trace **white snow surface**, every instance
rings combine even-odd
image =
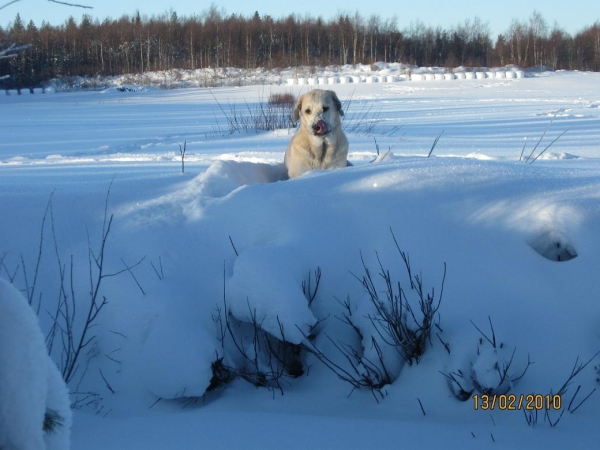
[[[74,255],[74,289],[84,311],[89,290],[88,247],[98,248],[108,190],[108,212],[115,215],[107,246],[107,272],[122,274],[104,279],[102,293],[108,301],[94,328],[95,343],[83,381],[69,385],[74,411],[71,446],[75,449],[312,448],[370,448],[408,446],[451,448],[595,448],[599,439],[600,395],[594,393],[573,413],[566,411],[556,427],[550,427],[541,410],[536,426],[529,426],[523,410],[475,409],[473,400],[459,401],[445,374],[461,371],[493,385],[495,364],[505,364],[516,350],[511,373],[521,375],[529,357],[532,363],[520,381],[501,386],[515,396],[556,393],[567,379],[576,361],[587,362],[600,350],[600,73],[556,72],[528,78],[348,84],[334,86],[345,106],[351,168],[310,172],[295,180],[285,180],[282,156],[294,130],[225,134],[229,105],[253,104],[272,92],[304,93],[308,86],[289,86],[64,93],[0,98],[0,211],[0,274],[25,289],[21,255],[31,277],[40,246],[42,216],[51,194],[57,250],[47,221],[37,291],[43,292],[40,323],[47,333],[59,283],[56,250],[65,264]],[[379,262],[406,286],[406,274],[391,231],[427,290],[440,294],[445,262],[447,269],[439,315],[440,322],[419,364],[405,364],[388,347],[384,353],[397,377],[377,400],[368,389],[353,390],[312,355],[303,355],[309,373],[282,382],[283,392],[258,388],[239,378],[203,395],[211,379],[211,364],[219,358],[231,365],[239,358],[230,342],[222,346],[218,318],[227,309],[241,322],[254,313],[265,331],[298,344],[313,330],[316,346],[344,369],[350,366],[335,344],[363,348],[355,332],[341,321],[348,301],[363,332],[364,354],[374,357],[368,341],[371,306],[359,279],[364,273],[361,257],[379,284]],[[573,381],[561,402],[566,409],[580,385],[571,410],[598,386],[597,356]],[[318,267],[323,274],[316,298],[309,306],[301,286]],[[535,148],[531,160],[565,129],[569,130],[532,164],[523,162]],[[477,328],[491,337],[490,321],[502,351],[492,349]],[[94,392],[94,404],[82,405],[81,392]],[[184,174],[178,147],[187,141]],[[431,157],[427,157],[435,137],[444,131]],[[252,341],[241,340],[251,354]],[[548,411],[554,421],[561,411]]]

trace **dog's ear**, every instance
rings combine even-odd
[[[300,119],[300,113],[302,108],[302,104],[303,96],[300,96],[296,102],[293,112],[293,119],[294,123],[297,123]]]
[[[339,112],[340,116],[344,116],[344,111],[342,110],[342,106],[341,102],[334,91],[328,91],[331,93],[332,99],[335,105],[338,112]]]

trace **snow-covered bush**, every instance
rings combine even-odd
[[[383,281],[383,286],[375,279],[361,255],[364,273],[361,277],[354,275],[362,285],[367,295],[354,305],[349,299],[341,303],[345,311],[341,320],[352,329],[360,341],[360,349],[350,344],[329,338],[334,346],[350,364],[350,368],[341,367],[314,345],[310,346],[309,350],[341,379],[351,384],[355,389],[366,388],[370,389],[376,398],[383,395],[382,387],[394,382],[398,378],[405,363],[411,365],[419,362],[431,340],[431,334],[434,327],[439,327],[439,316],[438,311],[441,303],[446,273],[445,263],[439,295],[433,287],[428,293],[424,288],[422,274],[414,274],[410,262],[409,255],[401,250],[392,231],[392,237],[401,259],[405,271],[404,282],[400,281],[401,276],[395,281],[391,271],[385,268],[377,254],[379,279]]]
[[[391,272],[384,267],[379,259],[379,275],[384,282],[384,297],[382,298],[380,290],[363,258],[364,275],[359,280],[368,295],[368,299],[362,317],[367,319],[367,323],[360,325],[355,324],[362,331],[363,337],[368,333],[372,335],[372,339],[381,340],[380,345],[386,344],[392,346],[407,364],[418,363],[425,351],[427,343],[431,341],[431,334],[433,327],[439,324],[438,310],[442,299],[446,272],[445,265],[440,291],[437,296],[433,287],[430,292],[424,291],[422,274],[413,274],[408,253],[402,252],[392,232],[393,239],[406,270],[409,289],[405,288],[399,280],[395,289]],[[415,300],[410,301],[409,296]]]
[[[288,342],[285,338],[282,324],[280,324],[283,337],[277,338],[265,331],[254,310],[251,314],[249,322],[237,320],[229,311],[225,303],[225,311],[219,310],[215,320],[221,331],[219,338],[222,344],[225,356],[220,356],[217,352],[215,360],[211,364],[212,376],[207,391],[211,390],[223,385],[236,377],[243,379],[257,387],[264,387],[270,390],[276,389],[283,393],[282,380],[286,378],[296,378],[304,374],[304,367],[301,359],[302,345]]]
[[[476,347],[475,354],[469,357],[448,373],[441,373],[447,378],[450,389],[457,398],[464,401],[468,400],[473,392],[477,391],[479,394],[491,396],[505,394],[512,390],[516,383],[522,379],[531,364],[529,355],[526,360],[523,356],[517,354],[517,348],[497,340],[491,319],[489,317],[490,335],[484,333],[477,325],[473,324],[481,336]]]
[[[16,449],[39,450],[45,449],[66,450],[70,447],[70,432],[72,417],[67,389],[58,368],[48,355],[37,317],[23,296],[8,281],[0,280],[0,449]]]
[[[320,269],[314,270],[314,284],[310,271],[308,279],[302,279],[304,265],[294,253],[292,249],[275,247],[260,247],[246,250],[236,257],[231,278],[227,281],[223,301],[223,309],[219,308],[215,320],[220,330],[219,337],[222,344],[224,358],[217,357],[213,364],[213,385],[236,375],[257,386],[281,389],[281,380],[285,377],[296,378],[306,372],[302,358],[305,349],[304,343],[318,322],[309,307],[317,293],[321,275]]]
[[[161,398],[199,397],[224,385],[235,378],[240,378],[256,386],[283,392],[282,381],[287,378],[296,378],[306,373],[304,335],[312,333],[317,322],[309,307],[316,297],[319,288],[321,276],[320,268],[308,272],[308,276],[302,280],[302,265],[291,249],[272,247],[253,248],[238,254],[234,245],[236,256],[232,276],[225,281],[222,305],[217,305],[213,318],[216,328],[216,335],[207,335],[205,330],[193,325],[194,319],[179,317],[175,320],[163,319],[158,323],[177,330],[169,333],[160,326],[153,329],[145,344],[141,362],[145,372],[143,376],[150,391]],[[196,342],[197,345],[177,349],[177,342]],[[167,308],[162,316],[177,316],[177,312]],[[180,326],[183,320],[190,320],[189,326]]]

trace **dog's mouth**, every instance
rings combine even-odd
[[[326,135],[329,131],[328,126],[326,122],[322,120],[320,120],[312,126],[313,131],[316,136],[322,136]]]

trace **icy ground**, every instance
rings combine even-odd
[[[59,290],[59,265],[68,267],[73,254],[73,291],[83,312],[89,299],[88,247],[99,248],[108,190],[108,214],[115,214],[107,244],[106,271],[120,275],[104,279],[102,293],[108,301],[92,331],[96,338],[69,387],[74,403],[72,449],[319,448],[367,448],[417,446],[428,448],[595,448],[599,440],[600,396],[596,392],[571,413],[598,384],[597,357],[573,379],[558,411],[547,412],[553,422],[566,410],[554,428],[540,410],[536,425],[528,425],[529,411],[475,408],[474,398],[461,403],[444,374],[463,372],[480,383],[497,383],[495,368],[514,358],[509,372],[517,378],[531,360],[523,379],[502,385],[516,395],[557,393],[576,363],[586,363],[600,348],[600,74],[561,72],[520,79],[329,85],[343,101],[352,168],[313,172],[292,181],[279,181],[284,152],[293,130],[228,134],[227,117],[278,92],[304,93],[308,86],[276,86],[204,89],[116,91],[0,97],[0,258],[0,275],[23,290],[30,284],[41,246],[42,254],[35,298],[44,335],[50,328]],[[222,348],[214,318],[226,305],[236,319],[247,323],[254,310],[265,330],[277,336],[282,323],[287,341],[301,342],[319,319],[314,344],[342,367],[351,367],[333,343],[349,344],[374,360],[370,336],[385,346],[370,320],[371,306],[359,279],[364,273],[360,255],[382,291],[378,261],[407,287],[406,273],[390,229],[426,288],[439,296],[445,265],[447,269],[437,327],[421,361],[408,366],[386,347],[384,358],[397,379],[383,388],[383,399],[367,389],[354,390],[312,355],[303,355],[309,373],[282,381],[282,390],[258,388],[239,378],[204,395],[217,355],[233,365],[241,358],[230,345]],[[323,276],[315,300],[308,306],[301,285],[319,267]],[[341,319],[348,300],[365,344]],[[53,231],[47,216],[41,245],[42,216],[51,197]],[[494,350],[478,330],[491,337],[490,320],[499,346]],[[180,147],[186,142],[185,173],[181,173]],[[565,133],[532,164],[528,164],[566,129]],[[437,135],[444,131],[430,158],[426,158]],[[51,356],[60,364],[59,344]]]

